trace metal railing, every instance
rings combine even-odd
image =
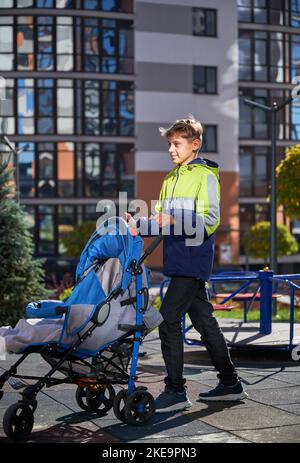
[[[260,308],[259,329],[259,333],[266,335],[271,334],[272,330],[273,298],[280,296],[274,294],[274,287],[276,291],[280,283],[285,283],[288,287],[290,291],[290,302],[289,333],[288,346],[279,348],[291,350],[294,346],[293,342],[294,334],[295,306],[295,291],[300,290],[300,286],[294,283],[293,280],[300,280],[300,274],[274,275],[273,271],[266,268],[257,272],[226,272],[212,275],[209,281],[212,291],[208,291],[211,298],[218,294],[216,287],[217,283],[229,283],[242,282],[241,286],[231,292],[223,298],[220,304],[225,304],[237,295],[242,294],[252,283],[257,283],[252,293],[247,298],[248,305],[244,304],[244,322],[247,321],[247,314],[255,301],[259,301]],[[187,326],[186,317],[183,317],[183,338],[185,343],[190,345],[194,344],[203,345],[202,342],[191,340],[186,337],[186,333],[192,329],[193,325]],[[164,294],[164,290],[171,280],[169,277],[163,281],[160,286],[160,299],[163,300]]]

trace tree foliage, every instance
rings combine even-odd
[[[79,257],[92,233],[96,230],[96,226],[95,222],[91,221],[87,221],[82,223],[75,226],[73,231],[67,234],[62,238],[62,242],[66,250],[64,254],[70,257]]]
[[[258,258],[267,259],[270,254],[270,222],[263,221],[251,226],[246,233],[243,240],[243,244],[248,255],[254,258]],[[298,244],[293,235],[291,234],[286,226],[279,224],[277,226],[277,250],[278,256],[289,255],[298,251]]]
[[[33,259],[34,247],[26,215],[22,207],[15,201],[12,176],[13,172],[6,163],[0,163],[0,325],[15,324],[24,314],[24,308],[31,301],[49,297],[50,293],[44,286],[44,279],[43,260]]]
[[[285,209],[285,213],[292,219],[300,219],[300,148],[300,144],[296,144],[296,145],[288,147],[285,152],[285,157],[279,164],[276,169],[277,175],[277,193],[278,203],[283,205]]]

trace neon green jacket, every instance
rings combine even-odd
[[[208,280],[211,273],[214,254],[215,232],[220,222],[220,197],[219,168],[217,163],[202,158],[198,158],[183,166],[177,166],[166,175],[162,185],[158,201],[155,207],[156,211],[172,215],[176,223],[164,235],[164,274],[170,276],[192,276],[204,280]]]

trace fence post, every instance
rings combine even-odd
[[[265,269],[258,272],[258,276],[259,278],[261,287],[260,292],[260,334],[270,334],[272,331],[272,280],[269,279],[274,275],[274,272],[267,267]]]

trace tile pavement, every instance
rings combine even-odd
[[[216,374],[203,347],[185,346],[185,373],[189,394],[194,406],[183,413],[156,414],[150,423],[142,427],[135,427],[122,423],[116,419],[112,410],[102,417],[81,410],[75,400],[76,385],[61,385],[42,390],[38,396],[38,406],[35,412],[35,425],[28,442],[37,443],[72,443],[76,442],[89,443],[199,443],[256,443],[260,442],[273,443],[300,442],[300,362],[293,361],[289,355],[281,355],[277,353],[257,354],[242,354],[231,351],[240,376],[250,397],[239,403],[222,403],[208,404],[197,401],[198,392],[208,389],[216,384]],[[153,332],[146,339],[140,350],[142,355],[139,359],[139,379],[136,385],[145,385],[155,397],[163,388],[164,369],[157,332]],[[2,417],[7,407],[18,400],[19,394],[6,384],[4,388],[5,393],[0,403],[0,443],[9,442],[2,430]],[[27,374],[34,375],[46,372],[49,366],[37,354],[33,354],[23,363],[21,371]],[[0,361],[0,369],[5,368],[14,361],[15,356],[8,356],[6,361]]]

